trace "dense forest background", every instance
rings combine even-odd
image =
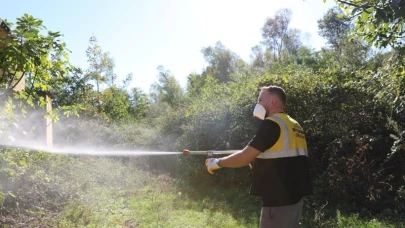
[[[300,122],[306,133],[315,195],[306,200],[308,213],[306,218],[308,227],[333,227],[336,210],[332,219],[321,212],[323,208],[344,208],[348,211],[364,216],[392,218],[399,227],[405,220],[405,77],[403,33],[404,1],[353,1],[338,1],[340,8],[330,9],[318,22],[319,34],[327,40],[327,45],[318,51],[302,44],[299,29],[290,27],[291,10],[281,9],[262,26],[262,42],[252,48],[251,59],[246,62],[219,41],[215,45],[202,48],[201,53],[208,64],[202,72],[188,75],[186,88],[182,88],[172,73],[162,65],[157,68],[158,79],[152,86],[149,94],[138,88],[127,89],[133,75],[127,75],[122,82],[114,72],[114,59],[98,43],[96,36],[90,37],[87,51],[88,69],[81,69],[70,64],[66,44],[59,41],[60,33],[48,31],[41,20],[29,15],[18,18],[16,25],[8,24],[11,29],[9,36],[0,40],[0,89],[0,138],[7,145],[24,137],[34,139],[37,131],[24,124],[27,116],[45,107],[44,90],[53,95],[53,111],[45,114],[54,120],[54,147],[75,146],[83,147],[162,151],[242,149],[255,134],[259,121],[252,118],[252,112],[261,86],[278,85],[285,89],[288,95],[286,112]],[[80,192],[90,188],[111,185],[121,189],[140,184],[157,189],[156,183],[173,181],[184,186],[195,186],[237,190],[247,194],[251,172],[248,167],[237,169],[223,169],[212,176],[205,171],[204,157],[130,157],[82,160],[43,152],[4,146],[0,151],[0,223],[18,226],[18,222],[38,221],[49,216],[58,216],[65,211],[58,226],[71,225],[68,221],[75,221],[83,225],[91,223],[83,218],[87,213],[83,206],[86,198]],[[13,88],[24,75],[26,83],[25,91],[14,92]]]

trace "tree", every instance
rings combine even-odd
[[[132,82],[133,78],[133,73],[129,73],[122,82],[122,89],[125,89],[126,90],[131,82]]]
[[[299,37],[301,32],[297,29],[289,29],[289,25],[291,18],[292,12],[288,9],[279,9],[273,18],[268,18],[265,24],[262,29],[262,35],[264,40],[262,42],[272,53],[275,60],[279,62],[288,58],[292,55],[296,54],[301,43]]]
[[[103,91],[103,95],[104,101],[102,105],[102,110],[104,114],[108,117],[108,120],[113,121],[126,121],[130,120],[130,108],[131,104],[130,97],[127,91],[123,89],[114,86],[108,88]]]
[[[405,105],[405,70],[405,63],[404,59],[405,49],[405,45],[403,41],[405,30],[404,26],[405,18],[405,0],[336,0],[339,4],[340,8],[344,9],[346,15],[354,20],[355,26],[352,33],[352,37],[360,36],[365,41],[371,45],[379,47],[391,47],[394,51],[386,66],[376,69],[375,74],[375,78],[384,78],[384,82],[386,90],[379,88],[375,90],[376,98],[389,100],[391,105],[392,125],[397,135],[393,151],[401,150],[399,145],[403,145],[405,141],[405,126],[403,125]]]
[[[336,52],[336,61],[338,61],[343,68],[352,70],[352,69],[360,67],[364,65],[368,58],[370,53],[370,46],[358,37],[356,36],[350,36],[349,32],[353,29],[352,21],[348,17],[344,15],[342,10],[336,7],[329,9],[322,19],[318,20],[319,34],[324,37],[331,46],[332,50]]]
[[[105,89],[102,93],[103,102],[101,106],[102,108],[102,112],[107,116],[110,121],[127,121],[132,120],[133,117],[138,118],[139,116],[137,112],[134,117],[133,108],[133,93],[128,93],[127,89],[133,78],[133,74],[131,73],[126,76],[126,78],[122,81],[122,85],[117,85],[115,82],[115,75],[114,80],[110,82],[114,84],[109,84],[109,87]]]
[[[347,16],[354,20],[355,26],[354,32],[366,41],[379,47],[385,47],[390,46],[395,49],[401,50],[401,52],[405,52],[403,40],[405,31],[404,25],[405,21],[405,0],[389,0],[391,1],[383,0],[337,0],[340,8],[344,9]]]
[[[184,93],[179,83],[170,71],[166,70],[163,66],[160,66],[156,69],[159,71],[158,76],[158,81],[151,85],[151,96],[154,102],[160,102],[167,103],[171,107],[177,107],[182,101]]]
[[[90,44],[86,51],[87,56],[89,65],[89,67],[86,73],[86,79],[90,81],[94,81],[96,85],[96,97],[97,107],[98,113],[101,113],[101,98],[100,87],[102,83],[107,83],[111,87],[115,84],[116,75],[112,72],[115,65],[113,60],[108,53],[104,53],[102,49],[98,44],[97,38],[94,36],[92,36],[89,41]]]
[[[201,75],[196,73],[192,73],[188,75],[187,80],[187,94],[191,97],[195,97],[199,95],[201,91],[201,88],[204,86],[207,75],[205,74]]]
[[[263,69],[265,66],[265,58],[264,53],[261,46],[259,45],[255,45],[257,46],[252,47],[251,61],[251,64],[252,68],[257,69]]]
[[[69,72],[72,68],[68,60],[68,50],[65,43],[61,42],[59,38],[62,36],[59,32],[54,32],[47,30],[43,23],[43,21],[25,13],[23,16],[17,19],[16,27],[9,23],[10,30],[9,35],[0,39],[0,43],[3,48],[0,51],[0,88],[4,89],[10,94],[17,84],[22,81],[25,81],[25,88],[17,93],[15,93],[15,98],[20,99],[20,107],[24,107],[21,102],[26,101],[29,105],[34,106],[34,100],[39,101],[41,107],[45,107],[45,102],[44,98],[40,96],[38,92],[54,92],[59,88],[54,88],[55,82],[66,82],[70,80]],[[65,113],[77,113],[78,105],[60,106],[60,108],[65,110]],[[56,108],[54,114],[58,111]]]
[[[65,106],[80,105],[84,104],[87,100],[85,96],[87,90],[88,90],[92,87],[87,84],[84,79],[83,73],[81,69],[76,67],[68,68],[68,72],[69,76],[63,79],[63,80],[56,78],[50,81],[50,84],[52,89],[52,93],[54,96],[54,107],[59,106]]]
[[[142,89],[138,88],[133,88],[130,93],[130,109],[129,111],[130,113],[136,121],[138,121],[145,117],[145,114],[148,108],[149,104],[149,100],[147,95]]]
[[[283,54],[287,55],[284,57],[287,58],[291,56],[296,56],[297,53],[299,48],[302,44],[300,40],[300,34],[301,34],[300,30],[296,29],[289,29],[287,32],[286,36],[283,38],[283,42],[284,42],[286,52]]]
[[[303,64],[301,65],[307,66],[315,70],[317,69],[316,64],[317,66],[317,58],[314,50],[310,48],[305,46],[301,46],[298,50],[297,55],[297,60],[298,64]]]
[[[58,32],[54,32],[48,31],[48,36],[40,33],[46,29],[41,20],[35,18],[29,15],[25,14],[22,18],[17,18],[17,27],[11,31],[9,36],[1,39],[4,49],[0,54],[0,69],[2,69],[0,77],[1,86],[10,91],[26,76],[31,83],[27,83],[28,91],[32,91],[34,88],[47,90],[50,88],[45,84],[53,77],[61,76],[66,73],[67,59],[67,50],[64,44],[57,39],[62,35]]]
[[[346,39],[342,44],[342,46],[341,55],[339,55],[339,59],[342,66],[349,69],[354,70],[358,69],[364,66],[371,56],[371,46],[360,39],[356,38],[352,38],[350,39]]]
[[[351,22],[349,18],[343,16],[343,11],[335,7],[330,9],[329,9],[322,19],[318,20],[319,35],[320,35],[326,39],[328,43],[332,46],[332,48],[340,53],[342,48],[342,43],[346,40],[348,36],[348,32],[350,31],[351,27]]]
[[[201,52],[202,52],[206,61],[208,65],[203,73],[213,76],[216,79],[221,83],[225,83],[231,81],[232,81],[231,74],[233,73],[236,60],[240,58],[228,49],[219,41],[218,41],[214,47],[208,46],[210,47],[204,47]]]

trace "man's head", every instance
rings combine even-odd
[[[261,89],[260,96],[259,94],[258,100],[258,104],[262,105],[265,109],[266,111],[266,117],[271,116],[276,113],[284,111],[284,107],[286,103],[286,95],[285,91],[281,87],[272,85],[274,86],[262,87]]]

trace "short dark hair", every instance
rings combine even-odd
[[[274,95],[278,97],[279,99],[283,104],[284,106],[286,103],[286,94],[284,89],[278,86],[272,85],[273,86],[262,87],[262,90],[267,90],[270,95]]]

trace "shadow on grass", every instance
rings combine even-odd
[[[197,185],[181,185],[177,184],[177,187],[183,196],[183,199],[193,203],[184,204],[181,206],[190,209],[197,210],[199,211],[208,210],[213,213],[214,211],[219,210],[228,214],[229,214],[242,225],[246,227],[258,227],[259,223],[261,204],[260,198],[248,195],[248,189],[238,188],[221,188],[217,186]]]
[[[194,202],[181,207],[185,206],[189,209],[198,210],[202,211],[207,209],[211,211],[220,210],[228,213],[243,226],[248,227],[258,227],[260,218],[261,202],[260,198],[256,197],[250,196],[247,188],[227,187],[200,185],[179,185],[175,186],[184,194],[185,199]],[[324,227],[332,228],[337,227],[363,227],[384,228],[388,227],[397,228],[405,228],[405,215],[397,215],[389,210],[379,214],[374,214],[366,209],[358,209],[345,205],[332,205],[324,200],[311,196],[304,198],[303,213],[301,219],[301,227],[307,228]]]

